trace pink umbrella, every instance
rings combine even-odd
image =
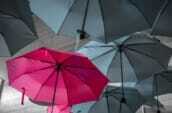
[[[49,106],[47,110],[48,112],[46,113],[71,113],[71,107],[63,106],[52,106],[54,107],[50,106]]]
[[[12,87],[18,90],[23,93],[22,104],[24,99],[24,95],[26,95],[30,98],[35,101],[48,103],[51,105],[67,105],[69,106],[83,102],[97,100],[108,81],[108,80],[96,67],[88,58],[82,55],[76,53],[60,51],[55,51],[51,49],[43,48],[38,49],[13,59],[7,61],[7,67],[8,71],[9,83]]]

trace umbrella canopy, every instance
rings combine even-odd
[[[48,107],[47,112],[48,113],[71,113],[71,107],[61,106],[57,106],[51,107],[52,106]]]
[[[119,88],[111,88],[111,89],[106,91],[103,96],[98,102],[93,105],[89,111],[89,113],[135,113],[141,106],[141,105],[146,103],[146,101],[144,97],[135,89],[131,88],[125,88],[125,93],[126,97],[124,101],[121,90],[121,88],[117,87]]]
[[[107,75],[111,82],[119,82],[123,83],[121,84],[122,90],[125,82],[135,82],[143,80],[149,77],[155,73],[162,71],[166,69],[167,69],[169,60],[172,54],[172,49],[169,48],[159,42],[158,40],[149,38],[147,35],[139,34],[135,34],[133,35],[124,37],[118,40],[114,41],[115,45],[90,45],[83,47],[87,49],[88,49],[89,52],[95,52],[92,50],[103,50],[99,55],[92,58],[93,62],[95,60],[104,58],[105,59],[111,60],[111,63],[110,63],[107,71]],[[111,52],[112,56],[112,60],[111,57],[107,57]],[[105,48],[110,48],[105,51],[102,49]],[[123,94],[124,99],[125,98],[125,94]]]
[[[107,74],[109,78],[112,82],[122,82],[122,78],[124,82],[130,81],[131,82],[136,82],[147,78],[154,74],[155,72],[159,72],[167,68],[169,60],[172,54],[172,49],[160,43],[158,40],[149,38],[147,35],[141,34],[132,34],[134,35],[124,37],[114,41],[114,43],[106,45],[107,44],[87,45],[82,48],[84,49],[92,55],[92,60],[98,61],[100,59],[106,59],[107,66],[109,65],[107,72],[109,74]],[[109,64],[110,61],[110,66]],[[122,76],[123,78],[120,77]]]
[[[38,39],[37,38],[24,22],[19,19],[16,18],[12,16],[0,14],[0,52],[0,56],[8,56],[13,55],[18,51],[36,39]]]
[[[9,0],[1,0],[0,7],[0,12],[7,15],[10,15],[18,19],[20,19],[29,27],[32,32],[36,34],[32,17],[32,12],[31,12],[28,0],[11,0],[13,1]]]
[[[171,11],[172,9],[172,1],[170,0],[165,0],[165,2],[162,8],[161,7],[161,11],[160,11],[158,16],[154,24],[152,31],[152,35],[156,35],[169,36],[169,37],[172,36],[172,26],[171,28],[172,21],[171,23],[172,17]]]
[[[163,71],[159,73],[158,73],[151,77],[143,81],[142,81],[136,85],[136,86],[140,93],[146,96],[150,95],[155,96],[157,96],[157,100],[158,102],[158,96],[161,95],[169,93],[172,93],[172,88],[171,90],[172,84],[172,71],[168,70],[167,71]],[[157,102],[157,105],[159,111],[159,103]]]
[[[89,42],[82,47],[76,52],[78,52],[85,55],[86,56],[90,59],[92,60],[92,61],[97,67],[101,71],[106,75],[107,75],[109,65],[111,64],[113,58],[115,53],[117,52],[115,51],[111,52],[107,52],[109,51],[114,48],[112,47],[116,45],[112,42],[111,42],[107,44],[105,44],[101,42],[93,41],[91,41]],[[105,54],[104,56],[100,57],[99,56],[103,55],[101,54]],[[108,49],[106,46],[110,46],[109,47]],[[98,46],[102,46],[103,47],[100,47]],[[104,48],[103,45],[104,46],[105,46]],[[104,60],[105,59],[107,60]]]
[[[75,37],[77,33],[79,33],[81,38],[90,37],[88,36],[93,37],[104,42],[108,42],[125,35],[136,32],[137,31],[141,31],[147,29],[151,27],[153,22],[152,22],[159,10],[162,4],[162,0],[158,0],[154,3],[155,0],[149,0],[143,1],[144,5],[144,6],[139,4],[142,4],[137,0],[75,0],[68,13],[59,31],[59,34],[64,35]],[[143,6],[146,11],[142,13]],[[148,3],[150,7],[146,10]],[[150,5],[150,4],[154,4],[155,5]]]
[[[37,1],[33,0],[29,0],[30,4],[30,7],[33,13],[34,13],[42,19],[54,32],[57,32],[58,31],[60,26],[64,19],[66,14],[68,11],[70,7],[73,2],[73,0],[35,0]]]
[[[56,51],[49,49],[45,48],[41,48],[23,55],[13,59],[7,61],[8,72],[9,78],[9,82],[11,86],[22,92],[35,101],[48,103],[52,105],[71,105],[93,100],[97,100],[108,81],[108,79],[96,68],[94,64],[92,64],[88,58],[82,55],[70,52]]]

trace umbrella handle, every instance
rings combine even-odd
[[[25,88],[22,88],[22,96],[21,101],[21,105],[24,105],[24,101],[25,93]]]

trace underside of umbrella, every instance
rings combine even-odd
[[[159,13],[159,14],[155,23],[152,30],[152,35],[157,35],[166,36],[170,36],[168,37],[172,36],[172,21],[171,23],[172,17],[172,12],[171,14],[172,6],[172,1],[170,0],[164,0],[166,1],[163,6],[160,12]]]
[[[19,19],[15,18],[12,16],[4,15],[0,14],[0,41],[0,56],[8,56],[13,55],[18,51],[36,39],[38,38],[31,32],[31,31],[24,22]]]
[[[137,90],[130,88],[125,88],[125,94],[126,96],[125,101],[121,101],[122,97],[123,98],[121,90],[121,88],[112,88],[111,90],[107,90],[104,94],[103,98],[93,105],[89,112],[90,113],[134,113],[139,109],[141,105],[145,103],[145,101],[143,97],[138,93],[140,92],[137,92]]]
[[[31,12],[28,0],[11,0],[13,1],[9,0],[1,0],[0,3],[0,12],[6,15],[10,15],[16,18],[20,19],[29,27],[32,32],[36,35],[36,32],[34,27],[34,23],[32,17],[32,12]]]
[[[45,48],[41,48],[34,51],[25,54],[25,55],[9,60],[7,63],[9,75],[9,81],[10,85],[29,97],[36,102],[45,103],[52,105],[70,105],[77,104],[82,102],[93,101],[98,99],[102,91],[106,85],[108,81],[106,77],[94,66],[88,58],[80,54],[76,53],[57,51]]]
[[[162,4],[162,1],[158,0],[158,2],[154,3],[154,0],[150,0],[142,1],[143,4],[137,0],[131,0],[133,1],[127,0],[75,0],[68,13],[59,31],[59,34],[64,35],[68,35],[74,37],[76,37],[78,31],[78,29],[80,34],[86,34],[92,38],[100,41],[107,42],[111,41],[120,37],[123,36],[133,33],[137,31],[141,31],[152,27],[152,23]],[[153,8],[151,4],[153,4],[154,4],[154,7]]]

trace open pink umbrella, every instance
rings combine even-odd
[[[48,103],[51,105],[67,105],[69,106],[83,102],[97,100],[108,81],[108,80],[95,66],[88,58],[82,55],[76,53],[60,51],[55,51],[51,49],[43,48],[38,49],[13,59],[7,61],[7,67],[8,71],[9,83],[12,87],[18,90],[23,93],[22,104],[24,99],[24,95],[26,95],[30,98],[35,101]]]

